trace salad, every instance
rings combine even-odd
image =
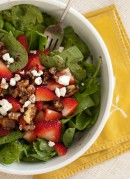
[[[0,12],[0,163],[5,164],[9,164],[22,161],[28,162],[47,161],[56,156],[62,156],[66,154],[73,141],[76,134],[92,127],[96,123],[100,108],[100,87],[99,74],[101,59],[99,58],[98,63],[94,66],[92,56],[87,46],[74,31],[73,27],[66,27],[64,30],[64,38],[60,48],[52,51],[46,50],[44,48],[47,43],[47,39],[44,34],[45,28],[52,24],[56,24],[57,20],[53,17],[47,14],[42,12],[36,6],[25,4],[17,5],[8,10],[4,10]]]

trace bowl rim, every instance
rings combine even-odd
[[[46,173],[59,169],[71,163],[81,156],[87,150],[88,150],[98,137],[100,134],[106,123],[107,122],[110,109],[112,103],[113,93],[113,73],[111,61],[107,48],[103,40],[93,25],[82,15],[76,10],[72,8],[70,8],[69,12],[73,14],[79,19],[83,22],[92,33],[97,40],[104,52],[105,59],[107,59],[106,62],[109,69],[108,74],[109,83],[108,96],[106,107],[102,120],[96,131],[88,143],[78,152],[68,159],[54,166],[51,166],[47,168],[43,168],[35,170],[31,170],[31,168],[29,171],[10,169],[8,167],[8,169],[3,166],[2,168],[0,165],[0,171],[6,173],[10,174],[23,175],[30,175]],[[32,1],[43,3],[47,3],[51,5],[55,4],[57,6],[61,8],[63,8],[65,7],[65,3],[63,3],[57,0],[36,0],[28,1],[28,2],[25,0],[18,1],[20,0],[1,0],[0,5],[10,3],[11,5],[11,2],[18,2],[19,5],[21,1],[23,2],[21,3],[31,4],[34,2]]]

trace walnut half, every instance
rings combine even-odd
[[[36,108],[35,104],[31,104],[27,106],[27,109],[24,116],[24,120],[27,121],[25,122],[29,124],[32,123],[33,119],[35,116],[36,112]]]

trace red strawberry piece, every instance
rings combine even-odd
[[[45,119],[45,115],[43,111],[40,111],[40,113],[39,111],[33,121],[35,125],[36,124],[37,124],[44,121]]]
[[[43,101],[38,101],[37,100],[36,105],[38,111],[42,111],[44,109],[44,105]]]
[[[7,99],[10,104],[11,102],[13,109],[12,107],[12,111],[16,112],[20,110],[21,106],[21,103],[20,105],[19,100],[11,96],[7,96],[6,99]]]
[[[56,143],[54,146],[54,148],[60,157],[61,156],[62,156],[66,154],[67,152],[67,148],[61,143]]]
[[[1,125],[0,127],[0,137],[2,137],[10,134],[10,131],[9,130],[5,130],[4,127],[3,129]]]
[[[33,131],[29,130],[31,131],[26,131],[23,137],[26,141],[30,142],[30,143],[36,140],[36,135],[34,131],[32,130]]]
[[[41,64],[39,56],[35,54],[30,54],[29,56],[28,63],[23,70],[27,71],[31,69],[32,68],[36,67],[38,69],[40,65],[40,67],[41,71],[43,69],[44,71],[44,68]],[[41,67],[42,67],[42,68],[41,69]]]
[[[73,98],[63,98],[61,102],[62,102],[63,106],[62,115],[66,117],[70,115],[72,115],[76,108],[78,104],[78,102]]]
[[[35,130],[36,135],[39,137],[44,138],[51,141],[56,142],[58,142],[60,138],[62,129],[62,123],[60,121],[56,120],[51,120],[49,121],[45,121],[37,124]]]
[[[23,46],[26,50],[27,52],[28,50],[28,44],[26,35],[22,34],[23,35],[19,35],[17,38],[17,39]]]
[[[12,73],[2,61],[0,59],[0,79],[4,78],[8,80],[13,77]]]
[[[49,109],[46,109],[45,112],[45,119],[46,121],[53,120],[58,120],[62,118],[62,114],[53,110]]]
[[[71,73],[69,68],[67,68],[61,71],[56,73],[56,76],[59,76],[57,77],[65,75],[70,77],[70,81],[69,84],[75,84],[75,79],[73,75]]]
[[[57,88],[62,88],[64,86],[60,84],[53,80],[48,80],[47,82],[47,86],[46,87],[52,91],[53,91]]]
[[[36,101],[49,101],[57,99],[57,97],[52,91],[45,87],[41,86],[39,87],[37,87],[35,92],[36,94]]]
[[[20,116],[18,120],[18,123],[21,129],[25,129],[26,125],[26,121],[24,120],[23,116]]]

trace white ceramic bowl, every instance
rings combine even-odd
[[[70,163],[77,159],[80,156],[87,150],[88,150],[97,138],[101,132],[108,118],[110,108],[112,100],[113,92],[113,76],[111,63],[109,55],[106,47],[102,39],[98,33],[92,25],[79,13],[73,9],[70,9],[70,10],[64,21],[65,26],[68,25],[72,26],[77,33],[81,38],[85,42],[87,43],[93,55],[96,59],[100,56],[102,56],[101,77],[101,108],[100,113],[98,119],[96,123],[89,131],[85,131],[81,139],[79,140],[75,140],[65,156],[61,157],[56,157],[45,163],[14,163],[10,165],[0,165],[0,171],[2,172],[21,175],[31,175],[45,173],[58,169],[65,166]],[[55,0],[33,0],[29,1],[25,0],[0,0],[0,10],[8,9],[17,4],[24,4],[29,3],[38,6],[41,10],[57,17],[62,13],[62,9],[66,6],[65,5]]]

